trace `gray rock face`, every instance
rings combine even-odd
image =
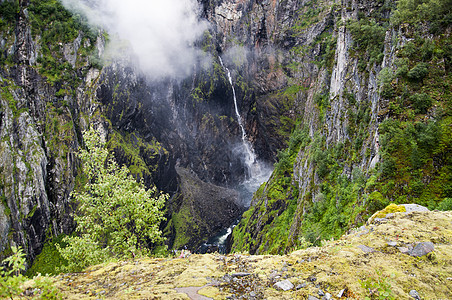
[[[296,290],[298,290],[306,287],[309,285],[307,283],[304,283],[300,284],[296,286]]]
[[[428,211],[430,210],[426,207],[416,204],[400,204],[405,207],[406,211],[406,213],[417,212],[423,212]]]
[[[369,247],[365,245],[359,245],[358,248],[360,248],[363,252],[368,253],[369,253],[376,252],[374,251],[376,250],[371,247]]]
[[[416,245],[409,253],[409,255],[417,257],[420,257],[425,255],[433,251],[434,251],[434,244],[430,242],[423,242],[416,244]]]

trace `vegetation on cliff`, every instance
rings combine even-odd
[[[301,128],[308,127],[313,129],[295,155],[290,148],[280,154],[271,179],[261,187],[254,197],[253,204],[233,233],[233,251],[249,251],[253,253],[283,253],[312,244],[320,245],[321,241],[339,237],[351,227],[363,224],[372,214],[390,203],[419,203],[432,209],[447,207],[450,202],[452,178],[451,144],[451,85],[450,64],[451,60],[450,11],[450,1],[423,1],[401,0],[395,6],[386,2],[370,2],[366,4],[374,9],[356,7],[331,9],[331,14],[342,10],[342,20],[335,22],[333,36],[337,38],[344,31],[346,41],[348,33],[352,42],[345,57],[356,63],[347,74],[347,78],[359,78],[358,82],[372,86],[373,76],[378,73],[377,85],[379,102],[375,103],[370,96],[371,90],[360,96],[355,86],[344,84],[343,93],[332,97],[328,92],[329,86],[321,83],[316,94],[312,98],[319,116],[315,123],[310,114],[300,117]],[[292,27],[299,37],[309,32],[321,19],[305,19],[303,27]],[[332,119],[336,118],[338,106],[346,113],[340,117],[340,123],[332,123]],[[333,132],[342,130],[339,126],[346,127],[342,138],[331,138]],[[304,56],[311,45],[302,45],[295,48],[305,50],[298,55]],[[357,11],[356,18],[348,16],[348,10]],[[293,131],[291,139],[296,139],[300,130]],[[339,65],[337,54],[341,49],[337,48],[335,63]],[[380,107],[375,115],[375,104]],[[297,62],[297,55],[291,58]],[[395,53],[392,63],[391,53]],[[297,68],[297,63],[290,65]]]
[[[452,196],[451,128],[451,57],[450,0],[401,0],[397,2],[365,0],[363,5],[346,1],[343,6],[327,1],[296,1],[294,17],[288,14],[281,28],[267,25],[288,12],[283,10],[289,1],[271,1],[243,18],[249,23],[232,25],[230,34],[250,32],[256,21],[260,27],[255,53],[242,55],[255,62],[235,64],[233,72],[235,79],[250,139],[261,145],[260,154],[269,158],[285,143],[281,140],[293,130],[286,150],[280,151],[273,175],[255,194],[252,206],[233,233],[233,251],[280,254],[342,236],[350,228],[361,225],[375,212],[390,203],[420,203],[432,209],[450,209]],[[180,86],[171,83],[161,89],[158,83],[149,87],[131,70],[123,71],[117,65],[101,75],[95,69],[101,67],[98,52],[105,40],[98,30],[88,26],[82,16],[68,12],[58,0],[14,1],[1,1],[0,89],[0,124],[10,124],[11,132],[3,132],[3,148],[12,148],[12,183],[6,183],[6,168],[1,167],[0,204],[9,222],[14,214],[18,216],[17,226],[1,238],[20,240],[34,256],[52,236],[72,229],[67,221],[64,229],[57,228],[70,210],[67,200],[71,190],[89,184],[75,196],[84,214],[76,216],[80,231],[64,240],[71,246],[61,249],[73,268],[81,268],[111,257],[134,257],[160,239],[157,225],[163,217],[153,209],[162,206],[163,197],[151,208],[148,202],[126,202],[124,190],[110,191],[118,202],[101,201],[96,208],[89,204],[99,192],[93,188],[97,181],[84,182],[72,154],[83,142],[80,131],[95,119],[107,123],[109,140],[107,144],[120,164],[130,165],[129,170],[113,167],[122,177],[121,188],[135,189],[141,196],[153,194],[127,176],[128,172],[151,187],[162,165],[174,169],[174,157],[181,156],[183,162],[205,179],[227,184],[242,171],[237,160],[226,155],[237,126],[231,115],[229,84],[221,65],[214,62],[211,69],[199,72]],[[168,227],[176,248],[196,239],[205,224],[188,225],[195,205],[191,196],[180,206],[181,197],[175,197]],[[241,40],[224,31],[213,37],[213,30],[203,41],[204,50],[216,55],[234,56],[220,40]],[[41,170],[50,199],[31,194],[29,203],[19,196],[18,188],[24,183],[33,184],[34,174]],[[8,139],[26,118],[31,120],[25,131],[36,131],[35,145],[19,154],[25,139]],[[350,65],[344,80],[336,82],[340,94],[334,94],[333,82],[341,63]],[[171,133],[168,117],[163,124],[160,115],[183,119]],[[171,154],[154,138],[158,133],[170,141]],[[266,49],[260,48],[276,36],[283,38]],[[265,8],[275,4],[281,5],[268,17]],[[143,222],[145,214],[155,213],[155,220]],[[18,181],[21,165],[28,179]],[[239,4],[244,14],[255,4],[250,2],[249,8]],[[124,211],[124,207],[133,217],[123,219]],[[48,205],[34,203],[35,199],[44,199]],[[158,98],[159,103],[144,103],[151,98]],[[20,211],[16,213],[11,201],[16,201]],[[51,246],[46,254],[54,253],[56,247]],[[247,43],[254,38],[248,36],[242,39]],[[183,141],[176,135],[184,135],[188,142]],[[34,236],[38,240],[32,246],[30,241]],[[181,114],[177,106],[187,109]],[[42,215],[48,219],[36,221]],[[225,151],[214,156],[218,149]]]

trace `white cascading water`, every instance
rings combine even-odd
[[[225,70],[232,89],[236,116],[242,133],[242,140],[241,151],[244,156],[244,162],[247,169],[246,180],[240,185],[239,189],[245,201],[245,206],[250,206],[252,195],[259,187],[263,182],[267,181],[271,174],[272,168],[265,164],[257,160],[254,150],[251,144],[247,139],[245,128],[240,114],[238,108],[236,93],[234,87],[230,70],[223,64],[221,57],[219,57],[220,64]]]
[[[225,70],[232,89],[236,116],[242,133],[242,144],[239,150],[243,158],[247,173],[246,180],[236,188],[240,194],[245,208],[250,206],[253,194],[260,186],[264,182],[268,180],[272,172],[272,168],[256,159],[255,152],[250,142],[248,141],[245,129],[238,107],[235,89],[234,87],[230,70],[224,65],[220,56],[219,58],[220,64]],[[217,251],[225,253],[226,249],[226,242],[228,237],[232,232],[233,228],[238,224],[238,220],[232,225],[216,236],[212,237],[199,249],[201,253],[206,253],[203,251],[208,251],[209,247],[213,247]]]
[[[219,57],[219,61],[226,72],[230,84],[232,89],[236,116],[240,128],[242,133],[242,145],[244,157],[244,162],[247,169],[247,179],[254,177],[253,171],[258,171],[254,165],[257,164],[255,152],[250,143],[247,139],[246,133],[238,107],[236,94],[232,79],[231,73],[229,69],[223,64],[221,57]]]

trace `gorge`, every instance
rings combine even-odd
[[[147,23],[139,20],[153,5],[136,2],[130,14],[137,21],[129,29],[121,31],[122,18],[92,22],[92,16],[73,7],[76,3],[91,5],[91,1],[23,0],[3,0],[0,4],[0,199],[0,258],[8,257],[12,245],[22,246],[31,265],[46,244],[63,234],[71,234],[74,229],[73,215],[78,207],[71,199],[71,192],[80,188],[84,180],[80,163],[74,154],[84,145],[82,131],[93,127],[106,139],[108,147],[119,164],[128,166],[131,174],[149,187],[154,186],[171,195],[165,207],[166,221],[161,227],[169,249],[196,249],[211,237],[240,219],[230,238],[231,251],[255,254],[282,254],[340,236],[352,228],[361,226],[373,213],[392,203],[417,203],[432,209],[450,209],[452,194],[451,135],[451,49],[450,1],[318,0],[218,0],[176,1],[178,10],[169,20],[153,15],[157,29],[182,15],[190,18],[174,29],[182,35],[162,31],[163,40],[151,38],[145,44]],[[136,44],[153,46],[144,55],[156,59],[149,62]],[[116,22],[115,31],[109,32],[103,27]],[[104,4],[121,5],[114,1],[101,1],[98,5]]]

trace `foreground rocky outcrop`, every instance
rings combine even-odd
[[[263,299],[363,299],[365,295],[377,295],[385,292],[397,299],[442,299],[446,299],[451,295],[452,265],[450,253],[452,253],[452,212],[416,212],[411,213],[399,212],[392,213],[359,229],[355,229],[336,241],[324,242],[322,247],[313,247],[303,250],[299,250],[283,256],[237,254],[224,256],[218,254],[188,255],[178,258],[148,258],[135,261],[110,263],[93,267],[80,274],[63,274],[52,278],[54,282],[65,299],[204,299]],[[405,254],[403,247],[413,246],[413,250],[421,243],[431,244],[433,248],[417,255]]]

